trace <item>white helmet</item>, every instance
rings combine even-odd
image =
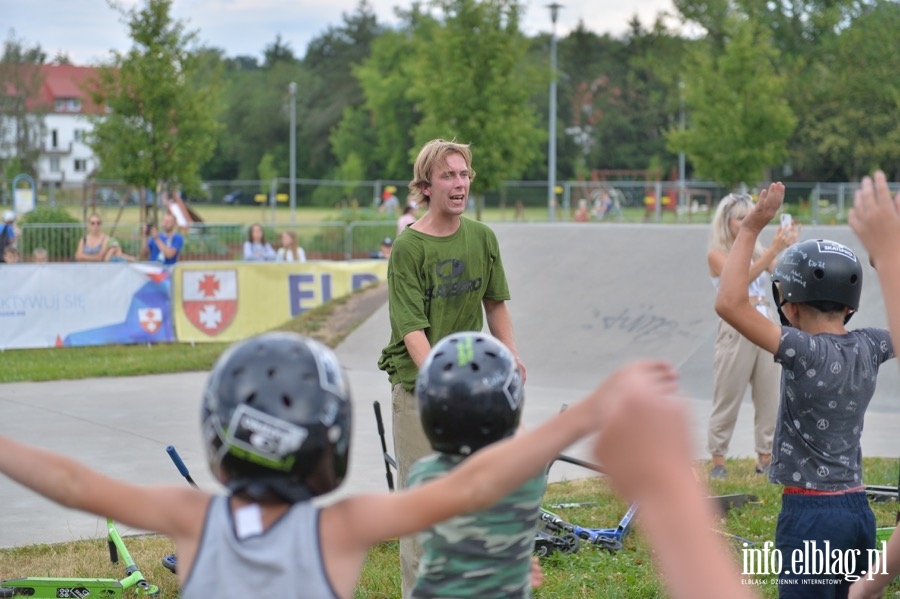
[[[14,222],[16,218],[16,213],[12,210],[6,210],[3,214],[3,221],[7,223]]]

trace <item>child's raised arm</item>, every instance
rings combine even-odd
[[[198,541],[209,496],[205,493],[185,486],[161,487],[143,487],[108,477],[66,456],[21,443],[0,435],[0,473],[58,504],[115,520],[129,526],[166,534],[176,542],[185,541],[192,536]]]
[[[876,171],[874,178],[864,177],[860,189],[856,192],[854,205],[849,214],[849,224],[865,247],[876,270],[884,297],[892,340],[900,339],[900,193],[892,199],[885,175],[882,171]]]
[[[882,289],[892,340],[900,339],[900,193],[892,199],[885,175],[882,171],[876,171],[873,178],[863,177],[860,189],[855,194],[854,206],[849,213],[849,224],[865,247],[876,270]],[[851,585],[849,597],[853,599],[880,598],[883,594],[883,590],[900,571],[900,534],[894,532],[886,548],[887,575],[875,575],[872,580],[865,578]]]
[[[781,205],[784,194],[784,186],[780,183],[774,183],[766,190],[762,190],[758,200],[752,211],[741,221],[741,226],[726,260],[721,276],[715,306],[717,314],[753,343],[774,354],[777,350],[780,338],[780,328],[759,312],[750,303],[748,297],[749,275],[748,266],[751,262],[753,249],[760,232],[774,217]]]
[[[566,448],[578,440],[595,432],[599,425],[598,416],[604,402],[614,397],[629,399],[646,395],[655,396],[673,393],[677,385],[677,374],[668,363],[657,361],[638,361],[617,371],[583,400],[541,425],[489,446],[477,452],[445,476],[420,486],[392,494],[357,496],[331,506],[328,518],[343,523],[339,526],[350,535],[342,541],[351,545],[373,544],[389,538],[411,534],[454,516],[487,508],[542,470]]]
[[[639,502],[641,509],[638,525],[651,543],[664,579],[675,599],[751,599],[756,596],[743,585],[731,551],[714,529],[715,518],[704,488],[695,481],[691,466],[692,455],[686,405],[677,398],[646,394],[632,397],[616,396],[605,403],[601,417],[603,421],[595,448],[595,457],[603,466],[615,488],[629,500]]]

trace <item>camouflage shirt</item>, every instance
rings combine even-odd
[[[450,519],[420,534],[419,538],[424,550],[412,596],[417,599],[430,598],[526,599],[532,596],[529,581],[531,562],[542,497],[546,486],[546,477],[543,473],[524,484],[491,508]],[[460,463],[464,457],[442,454],[432,454],[416,462],[409,473],[409,486],[417,485],[442,475]]]

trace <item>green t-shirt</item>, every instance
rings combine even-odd
[[[490,508],[450,519],[418,534],[423,550],[416,581],[410,596],[417,599],[442,597],[489,599],[526,599],[532,597],[530,582],[531,559],[539,520],[541,502],[546,486],[546,475],[542,473],[528,481]],[[458,465],[465,458],[444,454],[433,454],[419,460],[411,467],[408,486],[412,487],[441,476]]]
[[[423,330],[431,345],[450,334],[465,331],[481,331],[483,324],[482,299],[502,301],[511,299],[500,256],[499,244],[493,231],[484,224],[462,217],[459,229],[451,235],[444,237],[433,236],[408,228],[394,242],[387,272],[391,338],[381,355],[377,366],[388,373],[392,386],[400,382],[407,391],[413,392],[418,371],[403,341],[404,336],[414,331]]]

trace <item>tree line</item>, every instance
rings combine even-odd
[[[472,143],[476,159],[473,192],[497,189],[503,180],[547,180],[548,85],[552,76],[558,81],[557,180],[589,180],[597,169],[643,171],[662,179],[676,179],[679,152],[685,153],[688,178],[708,179],[730,186],[768,181],[852,181],[878,167],[900,179],[900,56],[892,43],[900,26],[900,3],[886,0],[674,0],[678,31],[666,25],[661,15],[651,25],[634,18],[623,36],[599,35],[581,24],[558,39],[558,72],[550,72],[550,34],[526,36],[519,26],[524,5],[516,0],[439,0],[395,10],[401,24],[389,27],[380,21],[366,0],[311,41],[302,57],[279,35],[264,49],[262,60],[202,45],[199,33],[170,17],[171,0],[149,0],[124,12],[134,46],[107,64],[92,94],[112,108],[109,116],[97,122],[92,144],[102,163],[100,176],[153,187],[159,183],[195,188],[201,180],[265,179],[289,173],[290,82],[296,83],[297,177],[336,180],[409,180],[414,152],[427,139],[442,137]],[[46,58],[41,51],[12,38],[6,44],[0,81],[11,63]]]

